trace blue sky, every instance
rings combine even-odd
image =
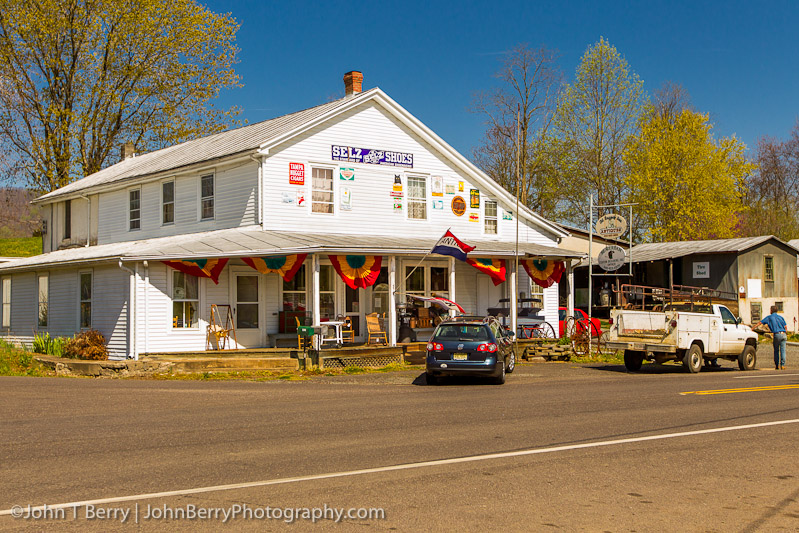
[[[543,45],[560,52],[559,63],[566,80],[570,81],[584,51],[603,35],[627,60],[651,94],[667,80],[684,85],[696,110],[710,114],[716,136],[737,135],[752,151],[761,135],[785,139],[799,116],[799,1],[718,2],[682,1],[613,2],[464,1],[336,2],[217,0],[203,2],[215,12],[230,12],[241,24],[237,40],[241,49],[238,69],[245,87],[224,92],[218,104],[225,106],[236,104],[243,108],[242,117],[252,123],[320,104],[335,96],[343,96],[342,74],[355,69],[364,73],[364,89],[378,86],[467,157],[480,142],[484,131],[482,116],[468,112],[475,92],[493,88],[500,55],[518,44]]]

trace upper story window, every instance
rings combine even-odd
[[[37,321],[39,327],[47,327],[48,323],[49,309],[49,274],[38,274],[38,323]]]
[[[129,230],[138,230],[141,226],[141,189],[131,189],[129,192]]]
[[[9,328],[11,320],[11,277],[2,278],[2,306],[1,310],[2,314],[2,327]]]
[[[408,177],[407,183],[408,185],[408,218],[412,219],[423,220],[427,219],[426,212],[427,203],[426,188],[426,179],[423,177]]]
[[[317,213],[334,213],[334,203],[333,170],[326,168],[318,168],[314,167],[312,170],[312,212]]]
[[[215,209],[214,202],[215,190],[214,175],[209,175],[201,176],[201,191],[200,198],[201,218],[202,220],[213,219],[215,215]]]
[[[764,256],[764,282],[774,282],[774,258],[771,256]]]
[[[71,239],[71,200],[64,201],[64,239]]]
[[[487,200],[484,202],[485,210],[484,218],[485,222],[485,234],[497,234],[497,202],[495,201]]]
[[[175,184],[174,180],[162,182],[162,225],[170,224],[174,223],[175,205]]]

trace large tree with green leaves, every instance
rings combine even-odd
[[[492,178],[513,194],[518,194],[520,203],[545,216],[552,216],[557,202],[557,189],[554,175],[547,171],[547,152],[545,144],[546,134],[550,127],[563,77],[557,65],[557,56],[555,52],[544,47],[532,49],[525,45],[519,45],[502,56],[500,69],[494,74],[501,84],[490,92],[476,94],[472,110],[485,115],[487,129],[482,144],[472,152],[476,163]]]
[[[712,126],[707,115],[684,108],[654,105],[649,106],[641,121],[640,132],[626,149],[624,157],[628,170],[625,180],[631,200],[638,203],[635,209],[636,223],[643,232],[643,239],[656,242],[734,237],[738,219],[743,210],[742,197],[745,177],[755,168],[745,157],[745,145],[734,137],[716,140],[711,133]]]
[[[637,132],[639,118],[646,100],[642,81],[630,68],[625,58],[602,37],[599,42],[587,49],[576,71],[574,82],[566,87],[561,96],[553,127],[553,144],[558,150],[550,152],[556,156],[551,162],[551,168],[556,169],[565,203],[565,210],[561,217],[574,223],[585,223],[589,195],[593,194],[596,202],[602,206],[626,201],[627,194],[625,178],[628,173],[622,156],[630,141]]]
[[[117,146],[129,142],[144,152],[224,129],[234,121],[237,109],[218,110],[211,103],[221,89],[239,84],[233,68],[236,58],[235,35],[239,25],[228,15],[215,14],[193,0],[0,0],[0,86],[0,142],[11,149],[14,162],[32,189],[48,192],[115,162]]]

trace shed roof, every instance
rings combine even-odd
[[[773,240],[783,245],[793,247],[772,235],[765,236],[710,240],[688,241],[657,243],[647,243],[634,246],[630,252],[633,262],[655,261],[697,254],[740,253],[768,241]]]
[[[263,256],[302,253],[321,253],[383,255],[423,255],[428,253],[438,240],[434,238],[401,238],[387,235],[383,236],[324,233],[305,233],[261,230],[260,226],[245,227],[141,240],[59,250],[36,256],[19,259],[0,265],[0,271],[27,270],[44,266],[62,266],[73,264],[117,261],[190,259],[194,258]],[[526,243],[519,243],[519,255],[542,257],[561,260],[581,258],[584,254],[545,245]],[[481,241],[470,239],[468,243],[476,247],[472,257],[491,256],[515,256],[515,242]]]

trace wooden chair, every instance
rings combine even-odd
[[[297,327],[297,332],[298,346],[297,344],[298,349],[302,349],[302,337],[300,334],[300,329],[299,331],[300,326],[305,325],[301,322],[299,317],[295,316],[295,319]]]
[[[341,331],[342,333],[342,337],[345,342],[354,342],[354,330],[351,318],[348,316],[343,317],[344,324]]]
[[[418,327],[423,328],[428,328],[432,327],[432,320],[430,314],[429,309],[424,307],[419,307],[417,311],[418,313]]]
[[[376,312],[366,316],[366,322],[368,335],[367,344],[371,344],[373,339],[375,339],[375,343],[379,343],[381,339],[384,344],[388,345],[386,333],[381,328],[379,318]]]

